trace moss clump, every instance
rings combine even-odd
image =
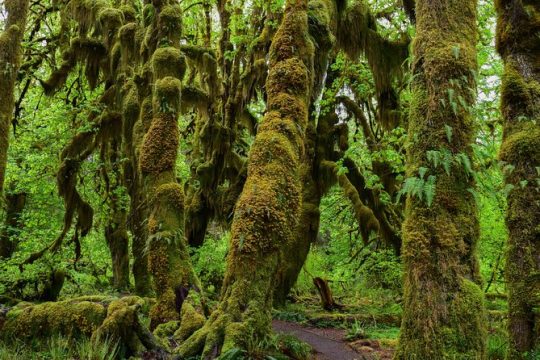
[[[153,110],[155,114],[164,113],[171,113],[175,115],[179,113],[180,109],[182,83],[179,79],[169,76],[164,78],[159,78],[155,84],[153,104]]]
[[[175,166],[179,141],[179,132],[177,122],[176,115],[180,107],[181,83],[178,79],[171,77],[167,77],[156,81],[153,99],[153,113],[156,117],[144,138],[140,156],[140,167],[143,174],[152,174],[156,175],[174,170]],[[145,105],[143,102],[143,110]]]
[[[168,44],[175,47],[179,47],[180,43],[180,39],[182,32],[182,8],[178,5],[168,5],[163,7],[159,13],[158,20],[157,28],[159,33],[159,40],[167,39]]]
[[[121,27],[118,31],[118,35],[120,44],[122,63],[124,69],[137,64],[137,60],[139,56],[138,49],[140,45],[139,30],[139,26],[134,22],[129,22]]]
[[[175,118],[167,117],[162,115],[159,122],[155,120],[145,136],[140,156],[140,168],[143,174],[150,174],[157,175],[163,172],[172,171],[175,167],[179,141],[177,136],[178,134],[178,127]]]
[[[122,13],[125,20],[125,23],[132,23],[137,21],[137,12],[133,5],[122,5],[118,8]]]
[[[164,78],[168,76],[173,77],[177,79],[182,79],[184,75],[186,67],[185,60],[181,53],[179,49],[172,47],[163,47],[165,48],[160,48],[155,51],[152,58],[152,64],[153,68],[154,78],[159,79]]]
[[[180,343],[184,342],[187,339],[196,331],[203,327],[206,321],[205,317],[195,310],[195,308],[191,304],[187,303],[182,307],[181,318],[181,322],[179,328],[173,333],[173,338]]]
[[[11,339],[30,340],[34,338],[47,338],[56,335],[61,335],[66,337],[75,338],[81,336],[90,337],[95,330],[99,327],[106,318],[107,312],[104,306],[98,302],[84,301],[65,301],[63,302],[49,302],[37,305],[21,305],[16,307],[7,314],[7,318],[2,329],[2,336],[6,339]]]

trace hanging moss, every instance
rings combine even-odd
[[[158,34],[159,34],[157,39],[160,43],[166,40],[167,42],[165,45],[176,47],[180,47],[180,39],[182,32],[182,8],[178,5],[165,5],[159,13],[157,27]]]
[[[201,77],[201,83],[206,86],[206,91],[212,99],[219,92],[220,86],[218,72],[218,65],[216,55],[213,50],[205,47],[192,45],[181,45],[182,53],[186,56],[193,71],[197,70]]]
[[[322,161],[320,170],[328,172],[336,179],[332,182],[337,182],[342,189],[344,194],[351,202],[355,216],[357,220],[365,243],[368,243],[371,231],[377,233],[380,227],[379,222],[370,208],[364,205],[357,190],[350,181],[345,173],[340,174],[337,164],[328,161]]]
[[[95,88],[98,84],[100,71],[102,68],[103,60],[107,58],[107,49],[101,40],[82,38],[74,38],[71,42],[70,47],[63,55],[63,61],[60,67],[54,71],[47,80],[41,82],[42,85],[47,95],[52,95],[62,87],[65,83],[69,74],[79,62],[85,64],[85,74],[91,88]]]
[[[182,79],[185,73],[186,67],[185,58],[181,54],[179,49],[171,47],[167,47],[163,48],[160,48],[155,51],[152,58],[152,62],[154,77],[157,79],[162,79],[168,76],[173,77],[177,79]]]
[[[361,55],[365,55],[373,75],[378,98],[379,122],[387,128],[393,128],[399,124],[402,116],[397,109],[399,109],[398,98],[394,89],[394,81],[401,79],[403,64],[409,56],[408,48],[410,42],[406,35],[401,41],[391,41],[381,36],[377,31],[376,21],[370,12],[368,6],[364,0],[357,0],[341,13],[338,25],[337,35],[338,45],[351,59],[356,60]]]
[[[473,0],[462,2],[443,0],[418,0],[416,9],[417,21],[417,32],[414,45],[414,60],[411,108],[409,119],[409,138],[407,158],[407,173],[409,177],[417,176],[419,167],[428,168],[428,176],[435,176],[436,187],[432,204],[411,196],[407,200],[405,221],[403,225],[404,301],[403,317],[397,359],[481,359],[485,357],[486,326],[476,251],[479,230],[474,197],[467,191],[475,185],[463,168],[455,164],[449,174],[428,160],[426,152],[446,149],[453,154],[463,153],[471,158],[475,132],[471,111],[475,98],[468,89],[475,87],[477,27],[476,20],[477,1]],[[443,105],[442,99],[447,100],[449,91],[462,98],[466,105],[457,109]],[[445,134],[445,125],[453,128],[453,136],[450,140]]]
[[[105,8],[99,12],[98,16],[98,20],[100,27],[100,31],[102,35],[104,42],[106,48],[110,50],[115,42],[118,31],[124,22],[124,16],[121,10],[114,8]]]
[[[87,37],[88,34],[97,23],[98,15],[101,10],[107,8],[109,4],[108,4],[106,0],[71,0],[68,5],[69,7],[70,13],[77,22],[79,30],[79,35],[84,38]]]
[[[124,70],[130,66],[134,66],[138,65],[138,59],[139,55],[138,52],[140,45],[141,40],[139,31],[140,29],[136,22],[131,22],[124,25],[119,29],[118,34],[119,39],[121,48],[121,53],[122,63]]]
[[[131,23],[133,23],[137,21],[137,11],[134,5],[136,4],[124,4],[119,7],[120,12],[121,11],[124,18],[126,24]]]

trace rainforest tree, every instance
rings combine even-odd
[[[0,74],[0,176],[0,194],[3,191],[7,158],[7,154],[9,143],[9,136],[14,108],[14,90],[16,83],[18,71],[21,64],[21,44],[25,31],[29,2],[25,0],[9,0],[5,2],[5,9],[7,13],[7,18],[5,22],[5,29],[0,35],[0,66],[2,70]]]
[[[538,316],[535,311],[539,304],[540,268],[540,197],[538,189],[538,181],[540,166],[540,37],[540,3],[524,1],[497,1],[498,21],[497,28],[497,47],[505,65],[501,91],[501,109],[504,120],[504,136],[499,158],[504,162],[506,184],[511,187],[508,197],[508,207],[506,218],[509,234],[506,274],[509,293],[509,318],[508,329],[510,336],[509,359],[523,359],[538,343]]]
[[[305,148],[305,130],[307,125],[309,101],[313,90],[313,76],[314,46],[309,37],[307,15],[307,0],[289,0],[286,4],[283,21],[274,37],[270,51],[269,75],[266,84],[268,96],[268,109],[259,129],[249,156],[247,179],[237,205],[232,225],[231,248],[229,255],[220,304],[206,324],[182,345],[179,350],[181,356],[193,356],[203,349],[203,356],[213,356],[237,346],[246,347],[246,335],[262,339],[270,332],[270,313],[275,275],[281,264],[281,254],[294,239],[294,229],[298,223],[302,204],[300,176],[300,164]]]
[[[404,311],[397,359],[427,359],[484,358],[486,333],[483,296],[480,286],[479,270],[476,255],[476,243],[479,235],[476,208],[471,190],[474,186],[471,161],[475,122],[472,112],[476,94],[477,58],[476,1],[459,1],[449,0],[425,1],[421,0],[416,2],[416,35],[413,46],[413,79],[409,123],[409,140],[407,158],[407,173],[411,181],[422,181],[426,191],[409,195],[403,227],[404,297]]]

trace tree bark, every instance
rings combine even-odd
[[[29,4],[29,0],[5,0],[5,9],[7,12],[7,19],[5,25],[5,29],[0,36],[0,78],[0,194],[2,194],[3,190],[7,160],[7,155],[9,144],[9,134],[12,117],[14,109],[14,91],[18,72],[21,62],[21,52],[22,44],[27,18]]]
[[[504,120],[504,135],[499,157],[504,163],[506,185],[513,187],[508,196],[508,205],[506,220],[509,233],[506,262],[506,276],[508,292],[509,310],[508,328],[509,338],[508,359],[526,359],[525,353],[530,351],[540,344],[540,321],[533,308],[539,306],[540,272],[540,196],[538,183],[540,164],[540,6],[537,1],[499,0],[496,3],[498,14],[497,47],[505,63],[501,94],[502,100],[501,109]]]
[[[417,0],[416,5],[417,30],[413,48],[414,53],[412,95],[409,122],[409,140],[407,158],[407,174],[409,178],[430,180],[436,182],[432,201],[409,194],[406,206],[406,218],[403,226],[404,306],[399,347],[395,359],[481,359],[485,357],[485,342],[486,338],[485,313],[475,252],[479,229],[474,199],[470,191],[474,186],[470,166],[474,134],[474,120],[472,113],[476,92],[477,44],[476,0]],[[432,158],[444,155],[448,158],[449,171]]]

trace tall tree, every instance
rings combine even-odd
[[[496,4],[498,13],[497,40],[497,48],[505,63],[501,94],[502,100],[501,109],[504,120],[504,135],[499,157],[504,163],[506,184],[512,189],[509,194],[506,221],[509,232],[506,269],[506,273],[509,301],[509,313],[508,328],[510,337],[508,359],[523,359],[524,354],[540,344],[539,319],[533,309],[540,304],[540,196],[538,179],[540,175],[540,2],[528,0],[498,0]]]
[[[204,356],[215,356],[234,347],[246,347],[248,338],[264,338],[270,330],[272,301],[276,275],[281,263],[282,253],[294,239],[294,230],[299,220],[302,202],[302,186],[300,180],[300,167],[304,149],[305,132],[308,120],[308,111],[313,84],[314,46],[308,35],[307,0],[287,0],[283,21],[274,37],[270,51],[269,75],[266,83],[268,110],[260,126],[249,156],[247,180],[237,205],[232,225],[231,243],[220,304],[203,328],[194,333],[178,350],[182,356],[192,356],[202,351]]]
[[[7,154],[9,143],[9,133],[14,107],[14,91],[21,60],[21,46],[24,34],[28,12],[29,0],[6,0],[4,4],[7,15],[4,32],[0,36],[0,141],[0,195],[3,191],[7,158]]]
[[[410,182],[421,184],[423,196],[410,194],[407,200],[405,221],[403,225],[404,311],[397,359],[480,359],[484,357],[486,336],[483,294],[478,284],[479,280],[478,266],[475,253],[479,229],[474,198],[471,192],[474,185],[472,177],[471,158],[474,135],[474,119],[472,112],[476,94],[477,44],[476,0],[418,0],[416,4],[417,32],[413,47],[414,53],[412,95],[409,122],[409,140],[407,158],[407,171]]]

